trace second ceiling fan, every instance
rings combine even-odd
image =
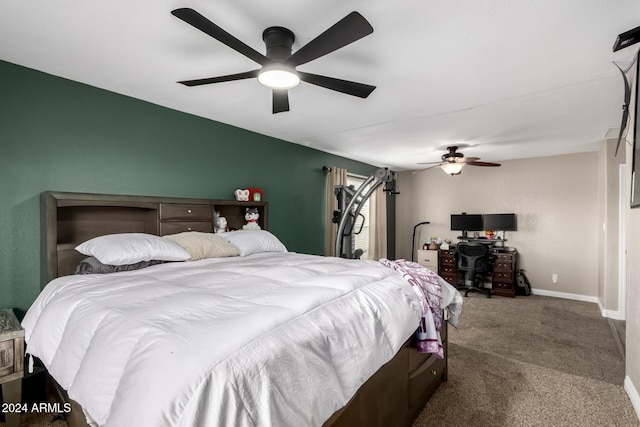
[[[448,152],[441,156],[441,162],[437,162],[417,163],[420,164],[433,164],[433,166],[428,167],[416,172],[418,172],[440,166],[447,174],[453,175],[457,175],[461,174],[462,169],[465,165],[478,166],[498,167],[501,164],[489,162],[481,162],[479,157],[465,157],[462,153],[458,152],[458,146],[451,146],[447,147]]]
[[[262,37],[266,47],[266,55],[261,54],[191,8],[179,8],[170,13],[259,64],[261,68],[234,74],[179,82],[187,86],[196,86],[252,78],[257,78],[260,83],[272,90],[273,103],[272,113],[289,111],[288,90],[294,88],[302,81],[360,98],[366,98],[376,87],[371,85],[299,71],[296,67],[328,54],[373,33],[373,28],[362,15],[355,10],[292,54],[292,46],[295,39],[293,32],[283,27],[270,27],[264,30]]]

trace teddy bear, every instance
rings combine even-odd
[[[245,219],[248,223],[244,225],[242,227],[243,230],[260,230],[261,228],[258,223],[259,214],[258,209],[254,207],[250,208],[246,208]]]

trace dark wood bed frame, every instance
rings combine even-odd
[[[184,231],[212,232],[214,215],[216,211],[226,218],[230,229],[239,229],[244,223],[245,207],[257,207],[260,215],[259,224],[263,229],[268,229],[268,202],[242,202],[231,200],[112,195],[81,193],[46,192],[41,194],[42,267],[45,284],[57,277],[72,274],[76,265],[84,256],[73,249],[80,243],[96,236],[115,233],[140,232],[158,235],[172,234]],[[417,353],[412,338],[406,342],[392,360],[380,368],[359,390],[346,406],[338,411],[324,423],[324,427],[349,427],[360,426],[373,427],[410,426],[441,383],[447,379],[447,327],[444,321],[441,334],[445,351],[445,359],[439,359],[432,355]],[[88,426],[82,410],[51,378],[56,399],[71,403],[73,410],[66,417],[70,427]]]

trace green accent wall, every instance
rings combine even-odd
[[[321,167],[334,165],[362,175],[370,175],[376,167],[135,99],[5,62],[0,63],[0,308],[14,308],[20,317],[39,293],[42,279],[40,275],[40,192],[58,191],[159,196],[233,199],[233,191],[238,188],[259,187],[264,190],[264,200],[270,202],[269,216],[270,228],[291,251],[315,254],[324,253],[325,189],[326,176]]]

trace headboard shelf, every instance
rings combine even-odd
[[[57,246],[57,250],[59,251],[72,250],[82,242],[78,243],[72,243],[58,244]]]
[[[268,202],[242,202],[234,200],[116,195],[61,192],[45,192],[41,194],[42,276],[45,284],[56,277],[71,274],[83,255],[74,250],[76,246],[87,240],[101,235],[134,232],[162,235],[178,233],[184,231],[212,232],[214,228],[214,213],[218,212],[227,219],[229,229],[240,229],[245,222],[244,216],[246,207],[257,207],[260,216],[258,224],[264,229],[268,229]]]
[[[148,207],[112,206],[84,206],[80,204],[57,207],[57,243],[79,243],[101,234],[110,234],[128,232],[140,232],[152,234],[158,234],[156,209]]]

